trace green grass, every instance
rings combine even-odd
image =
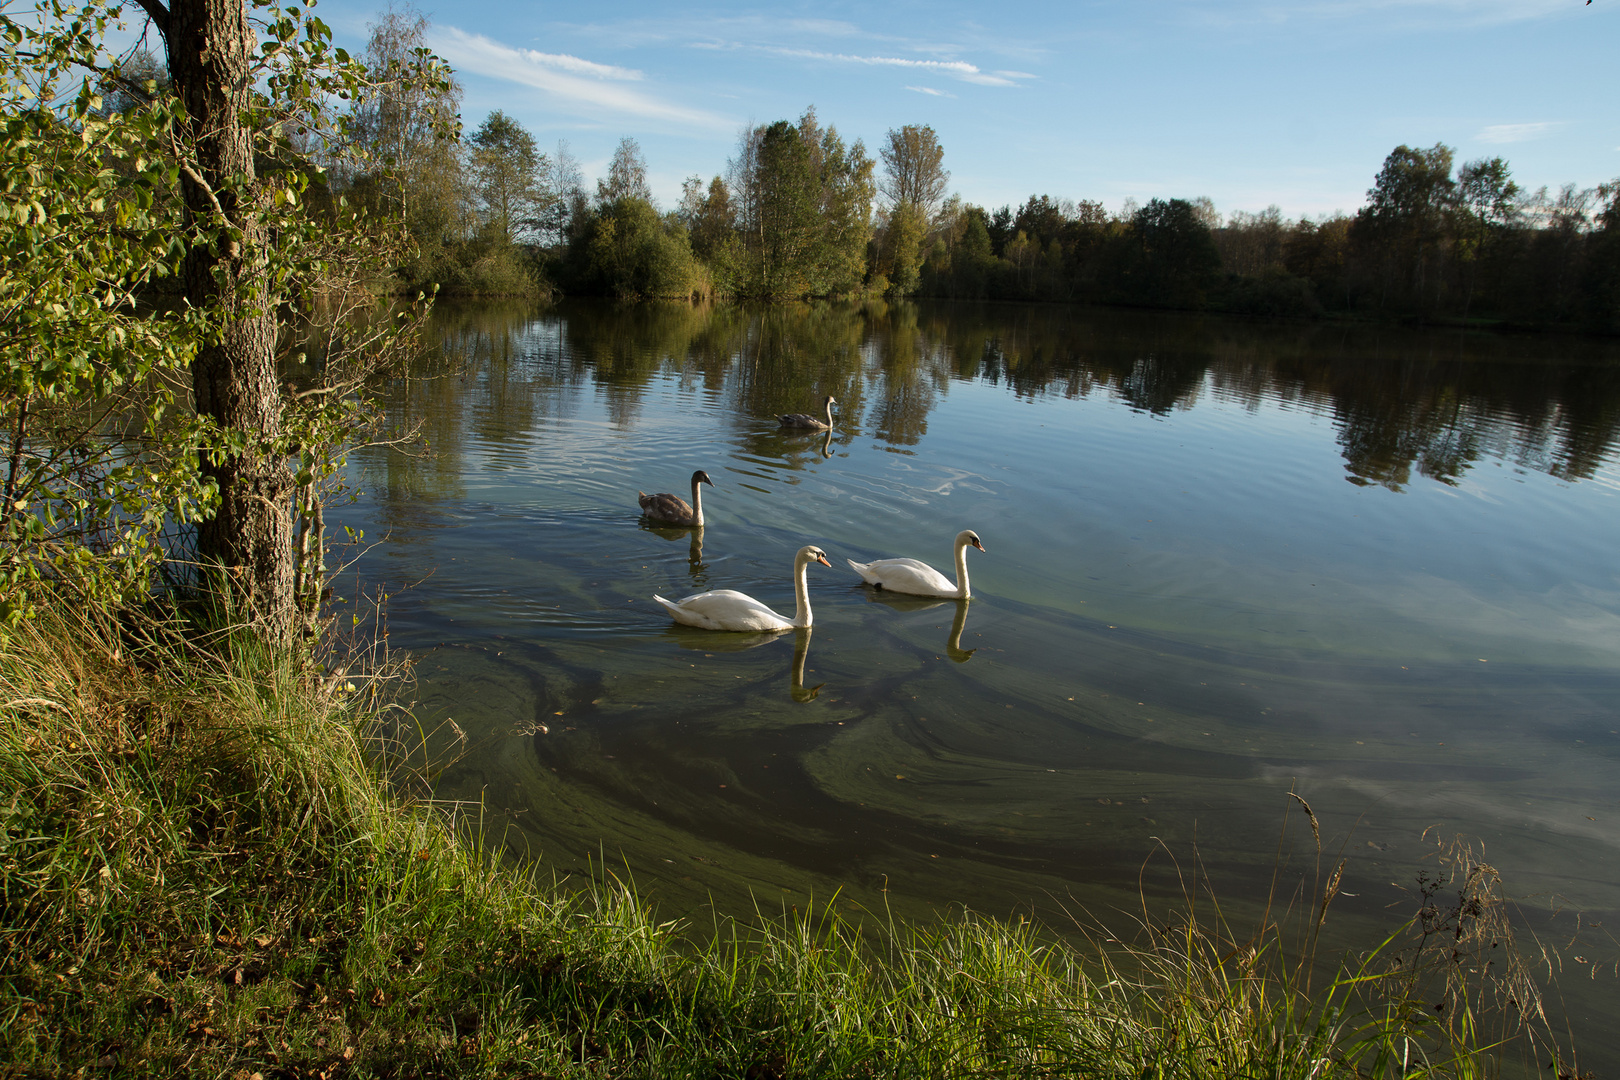
[[[1447,879],[1424,880],[1420,909],[1381,945],[1335,969],[1316,955],[1315,936],[1337,890],[1337,874],[1299,885],[1285,913],[1239,934],[1194,884],[1178,918],[1144,917],[1125,940],[1098,933],[1078,949],[1037,926],[972,915],[927,925],[900,924],[878,911],[859,924],[825,906],[814,913],[722,921],[699,928],[663,921],[611,878],[588,890],[556,890],[469,847],[452,812],[402,797],[375,752],[382,688],[265,652],[238,635],[199,641],[108,619],[60,617],[18,630],[0,655],[0,807],[5,911],[0,944],[0,1075],[232,1076],[833,1077],[1122,1077],[1493,1076],[1560,1057],[1513,946],[1494,872],[1457,849]]]

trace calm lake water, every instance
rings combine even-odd
[[[570,303],[546,308],[443,305],[435,318],[443,349],[388,389],[391,420],[420,427],[428,452],[366,451],[351,462],[360,500],[340,513],[376,544],[345,580],[350,596],[386,590],[390,641],[417,654],[416,719],[429,732],[451,718],[467,736],[467,753],[441,774],[438,795],[471,803],[488,835],[557,874],[626,874],[668,914],[839,903],[920,916],[963,904],[992,914],[1115,917],[1177,890],[1177,871],[1202,874],[1237,913],[1263,896],[1279,857],[1304,872],[1317,856],[1293,789],[1321,821],[1326,864],[1349,859],[1331,925],[1347,944],[1393,928],[1439,839],[1462,835],[1481,845],[1536,929],[1565,950],[1564,997],[1591,1060],[1618,1061],[1612,1026],[1620,884],[1620,349],[1613,343],[1328,326],[1255,324],[1170,314],[970,305],[698,309]],[[807,542],[826,548],[834,566],[810,568],[814,630],[762,638],[676,628],[651,598],[736,587],[792,615],[792,553]],[[972,527],[987,550],[969,553],[971,602],[899,599],[865,590],[844,561],[908,554],[950,572],[952,536]],[[636,491],[680,493],[695,468],[710,473],[702,535],[641,523]],[[832,435],[779,431],[776,413],[815,410],[827,393],[839,399]]]

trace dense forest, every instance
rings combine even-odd
[[[1589,189],[1524,190],[1501,157],[1458,163],[1450,146],[1396,147],[1375,174],[1365,205],[1354,213],[1288,220],[1279,208],[1222,215],[1208,198],[1157,198],[1110,213],[1100,202],[1037,194],[1018,207],[982,208],[949,193],[944,150],[931,126],[911,125],[888,131],[875,159],[860,139],[849,143],[811,108],[798,118],[745,129],[721,174],[686,179],[678,207],[661,209],[648,187],[646,161],[634,139],[622,139],[605,176],[590,188],[565,142],[542,154],[533,136],[506,113],[494,111],[460,140],[443,138],[433,119],[456,114],[460,93],[453,82],[403,101],[389,89],[357,103],[358,132],[376,158],[401,167],[397,191],[377,191],[364,175],[337,179],[368,199],[399,199],[410,222],[418,254],[400,270],[408,285],[479,294],[548,290],[625,297],[723,297],[765,299],[849,296],[896,296],[1097,303],[1292,316],[1321,314],[1620,329],[1620,180]],[[391,11],[373,29],[367,59],[375,69],[407,64],[426,38],[423,17]]]

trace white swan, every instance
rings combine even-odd
[[[925,563],[909,558],[884,559],[865,564],[847,561],[866,583],[880,589],[912,595],[966,598],[970,596],[965,550],[969,546],[984,550],[979,538],[972,530],[965,530],[956,535],[954,553],[957,581],[953,582]]]
[[[692,501],[690,505],[679,497],[668,493],[659,493],[651,495],[638,491],[638,501],[644,515],[650,520],[685,527],[702,527],[704,523],[701,504],[700,484],[715,485],[704,470],[698,470],[691,475]]]
[[[829,395],[825,398],[824,405],[826,413],[825,423],[818,417],[803,413],[787,414],[781,414],[778,418],[780,426],[800,429],[819,430],[825,429],[830,431],[833,425],[832,406],[837,403],[835,398]]]
[[[796,613],[791,622],[750,596],[735,590],[716,590],[693,595],[674,602],[655,595],[655,600],[668,610],[676,622],[702,629],[739,632],[782,631],[813,625],[808,593],[807,567],[811,561],[830,566],[824,551],[813,545],[807,545],[796,553],[794,565]]]

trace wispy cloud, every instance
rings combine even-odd
[[[955,95],[930,87],[924,86],[908,85],[904,89],[911,91],[931,96],[942,97],[955,97]]]
[[[921,70],[979,85],[1007,87],[1035,76],[1023,71],[987,71],[960,58],[968,52],[1000,54],[1005,62],[1027,62],[1042,52],[1027,45],[1000,41],[992,31],[970,24],[959,28],[961,40],[922,38],[872,31],[854,23],[835,19],[785,18],[757,15],[697,19],[684,14],[678,17],[626,20],[603,23],[566,24],[574,35],[592,38],[614,48],[680,44],[688,48],[716,52],[752,53],[830,63]],[[805,47],[805,43],[820,41],[830,47],[823,49]],[[847,46],[858,43],[867,51],[850,51]]]
[[[1530,141],[1544,136],[1566,125],[1562,120],[1527,123],[1490,125],[1474,135],[1477,141],[1494,144],[1508,144]]]
[[[430,35],[433,49],[460,70],[531,87],[549,95],[558,108],[572,107],[593,114],[612,113],[674,122],[707,129],[731,130],[737,121],[704,110],[686,107],[624,84],[643,81],[642,72],[594,62],[566,54],[552,54],[506,46],[481,35],[470,34],[453,27],[435,28]]]
[[[1016,81],[1004,74],[984,72],[975,65],[964,61],[921,60],[901,57],[877,56],[822,52],[813,50],[766,47],[762,50],[776,55],[828,62],[872,66],[884,66],[933,72],[973,84],[1004,87],[1017,85]]]
[[[1374,19],[1386,30],[1439,23],[1451,27],[1504,24],[1542,18],[1571,10],[1567,0],[1304,0],[1298,3],[1279,4],[1274,0],[1234,4],[1226,0],[1214,3],[1203,0],[1183,0],[1182,10],[1196,21],[1220,25],[1275,24],[1290,23],[1305,19],[1357,20]]]
[[[686,11],[661,17],[618,18],[611,21],[551,24],[576,38],[594,39],[609,47],[617,49],[679,44],[718,51],[802,46],[817,39],[827,42],[860,42],[864,50],[892,52],[950,60],[967,53],[1002,55],[1007,62],[1032,63],[1047,57],[1047,46],[1004,37],[997,29],[970,21],[951,27],[941,24],[929,27],[931,33],[940,37],[920,38],[910,34],[875,30],[870,26],[837,19],[764,15],[703,16]],[[870,15],[868,22],[887,23],[884,18]]]
[[[629,81],[640,81],[644,76],[640,71],[596,63],[566,54],[551,54],[528,50],[520,50],[525,59],[540,65],[598,78]]]

